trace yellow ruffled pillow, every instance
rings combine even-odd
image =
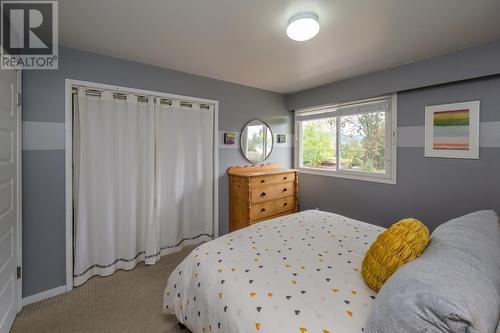
[[[362,264],[362,276],[369,287],[378,292],[382,286],[399,267],[421,255],[430,241],[430,234],[428,229],[421,221],[411,218],[406,218],[394,224],[388,229],[378,236],[378,238],[374,241],[365,255]]]

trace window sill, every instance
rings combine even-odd
[[[361,181],[373,182],[396,185],[396,176],[389,178],[383,176],[385,175],[366,175],[365,173],[354,171],[337,171],[327,170],[312,168],[298,168],[299,173],[309,174],[316,175],[333,177],[349,179]]]

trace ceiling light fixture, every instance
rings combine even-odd
[[[317,35],[320,29],[319,20],[318,15],[313,12],[300,12],[291,17],[288,23],[287,32],[288,37],[296,41],[305,41],[310,39]]]

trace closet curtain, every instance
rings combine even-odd
[[[156,148],[157,164],[156,195],[158,227],[158,233],[161,255],[168,253],[182,242],[191,244],[193,239],[197,242],[210,239],[213,235],[213,114],[213,110],[193,109],[159,104],[156,125]]]
[[[85,88],[78,88],[74,109],[74,286],[81,285],[94,275],[107,276],[119,269],[130,270],[143,260],[147,264],[154,264],[161,255],[176,251],[186,243],[210,239],[213,235],[213,160],[212,138],[213,134],[212,113],[180,107],[163,107],[155,97],[148,97],[147,102],[141,101],[134,95],[126,95],[126,99],[114,98],[113,93],[104,91],[98,96],[87,95]]]

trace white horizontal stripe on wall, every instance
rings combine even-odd
[[[41,122],[23,121],[23,150],[65,150],[65,124],[57,122]],[[239,140],[240,132],[236,131],[219,131],[219,149],[239,149]],[[283,144],[277,144],[277,134],[284,134],[282,133],[273,133],[274,137],[275,147],[280,148],[293,147],[293,142],[294,138],[293,134],[285,133],[286,135],[287,142]],[[235,143],[234,145],[228,145],[224,144],[224,132],[232,132],[236,134]]]
[[[23,121],[23,150],[65,150],[65,124],[57,122],[41,122]],[[405,126],[403,127],[398,127],[398,147],[425,147],[425,126]],[[500,148],[500,121],[495,122],[484,122],[480,123],[480,147],[485,148]],[[224,145],[223,140],[225,131],[219,131],[219,149],[239,149],[239,132],[236,132],[235,145]],[[276,136],[283,133],[274,133],[275,147],[280,148],[293,147],[294,135],[290,133],[286,133],[287,137],[287,142],[283,144],[276,143]]]
[[[223,149],[239,148],[239,142],[240,132],[236,131],[219,131],[219,149]],[[224,144],[224,134],[227,132],[236,134],[235,135],[234,144],[232,145],[228,145]]]
[[[398,127],[397,142],[398,147],[425,147],[425,126],[409,126],[407,127]]]
[[[23,126],[22,130],[23,134],[23,150],[65,150],[65,123],[53,122],[39,122],[23,121]]]
[[[240,136],[240,132],[238,131],[219,131],[219,149],[239,149],[240,147],[240,142],[239,140]],[[289,133],[283,133],[279,132],[275,133],[273,131],[274,144],[274,148],[280,148],[293,147],[293,142],[294,138],[293,134]],[[236,135],[235,140],[235,144],[231,145],[228,145],[224,144],[224,133],[227,133],[225,132],[235,133]],[[282,143],[282,144],[277,143],[277,134],[286,134],[286,143]]]
[[[500,147],[500,121],[498,122],[486,122],[480,123],[480,147],[491,148],[496,148]]]
[[[405,126],[403,127],[398,127],[398,141],[397,143],[398,147],[425,147],[425,126]],[[500,122],[482,122],[480,125],[480,148],[500,148]]]

